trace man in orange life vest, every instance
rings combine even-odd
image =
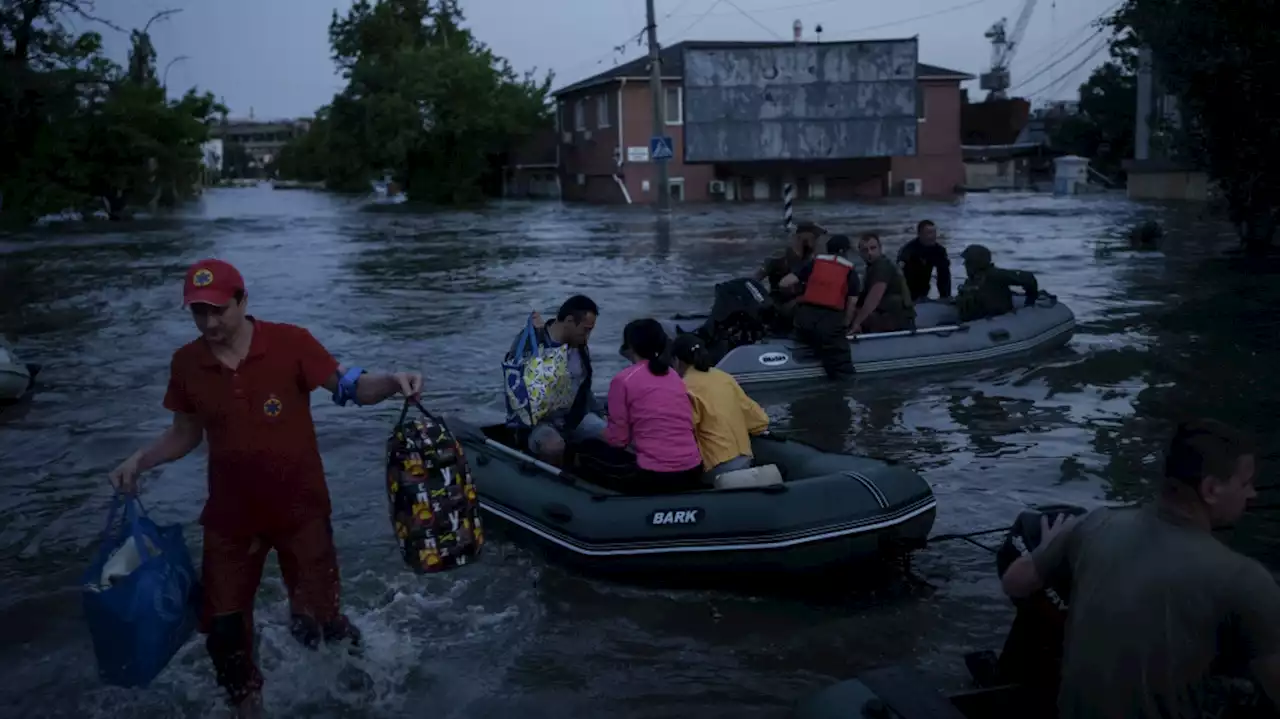
[[[794,273],[784,277],[780,284],[785,287],[803,284],[805,288],[795,313],[794,326],[797,339],[815,349],[829,377],[853,376],[854,370],[847,333],[855,315],[860,287],[855,267],[847,256],[852,248],[851,240],[845,235],[834,235],[827,241],[826,254],[818,255]]]

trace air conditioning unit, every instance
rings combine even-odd
[[[923,184],[921,179],[907,179],[903,181],[904,196],[921,196],[923,191]]]
[[[584,134],[584,139],[588,141],[592,139],[592,132],[588,130],[583,132],[583,136]]]
[[[573,140],[573,134],[570,132],[562,132],[562,144],[572,144]]]
[[[725,182],[720,180],[713,180],[709,182],[709,190],[711,194],[725,194]]]

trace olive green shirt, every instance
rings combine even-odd
[[[1071,590],[1058,706],[1062,719],[1176,719],[1199,717],[1208,703],[1211,667],[1219,658],[1219,647],[1236,647],[1238,656],[1232,658],[1244,662],[1280,652],[1280,587],[1263,565],[1224,546],[1213,535],[1154,505],[1138,509],[1098,509],[1032,554],[1038,575],[1047,582],[1069,575]]]
[[[915,318],[914,306],[901,271],[894,262],[884,255],[867,264],[863,286],[858,300],[860,305],[866,300],[867,295],[874,284],[882,282],[887,286],[876,311],[877,313],[884,312],[908,319]]]

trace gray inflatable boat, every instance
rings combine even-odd
[[[486,516],[513,530],[516,539],[532,541],[553,558],[582,570],[627,578],[657,577],[667,582],[700,584],[735,577],[756,580],[823,572],[872,560],[899,557],[924,545],[935,519],[936,501],[928,483],[914,471],[892,462],[827,452],[799,442],[768,436],[753,439],[756,466],[776,465],[781,478],[768,485],[651,496],[628,494],[616,473],[569,459],[573,472],[557,469],[520,450],[511,430],[502,426],[478,427],[452,417],[447,423],[464,446]]]
[[[1042,292],[1034,307],[1020,306],[1012,313],[965,323],[960,321],[954,305],[937,302],[922,302],[917,305],[916,330],[858,335],[850,341],[854,364],[859,375],[876,375],[902,371],[916,371],[1000,360],[1061,347],[1069,341],[1075,330],[1075,317],[1071,310],[1051,295]],[[766,336],[760,341],[733,347],[715,364],[718,368],[733,375],[741,385],[760,384],[825,377],[821,364],[811,350],[788,337]],[[668,332],[694,332],[706,325],[706,316],[681,316],[664,322]]]

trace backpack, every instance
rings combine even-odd
[[[478,557],[484,542],[477,492],[461,445],[443,421],[433,415],[414,399],[407,400],[387,444],[387,487],[392,525],[400,545],[403,561],[417,573],[436,573],[464,565]],[[421,417],[408,418],[411,405],[419,410]]]

